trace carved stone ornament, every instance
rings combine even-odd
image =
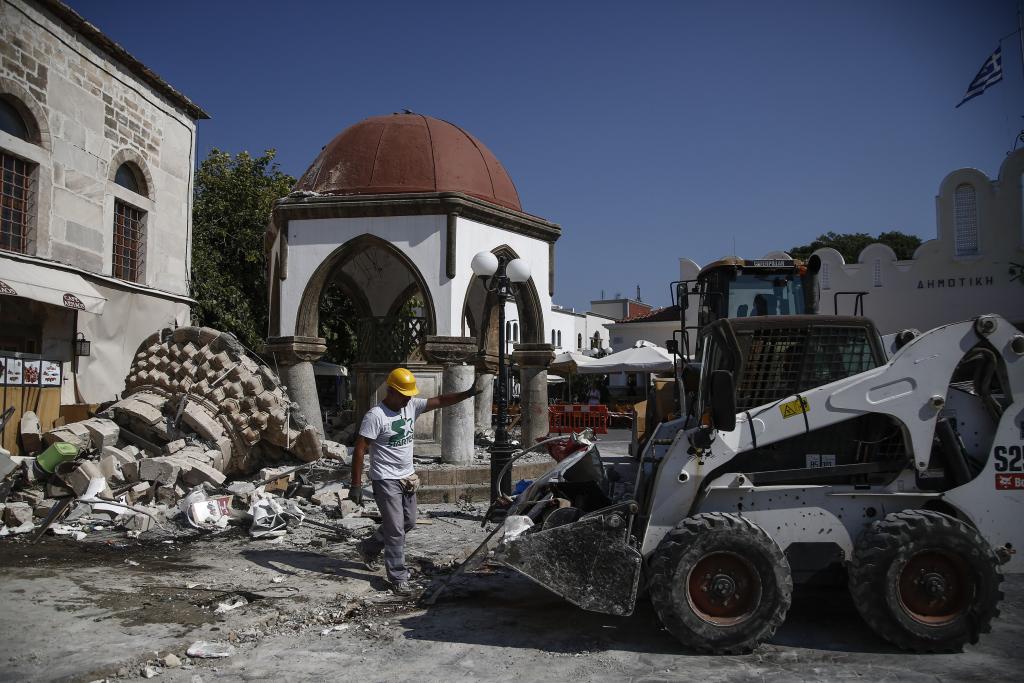
[[[521,367],[542,368],[547,368],[554,358],[553,347],[551,344],[543,343],[520,343],[513,346],[512,360]]]
[[[266,352],[274,354],[278,363],[282,365],[294,365],[301,362],[313,362],[319,359],[326,351],[325,339],[316,337],[292,336],[288,337],[274,337],[267,340]]]
[[[462,364],[475,359],[478,350],[476,337],[455,337],[430,335],[425,337],[424,350],[425,355],[430,362],[446,365]]]

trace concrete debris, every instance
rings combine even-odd
[[[172,653],[168,653],[168,654],[158,660],[162,666],[166,668],[176,668],[181,666],[181,659]]]
[[[196,641],[190,645],[187,651],[187,656],[195,658],[221,658],[230,657],[234,655],[236,651],[234,646],[228,643],[222,643],[206,641]]]
[[[222,614],[231,611],[249,604],[247,599],[241,596],[235,596],[229,600],[219,603],[218,604],[214,611],[215,614]]]
[[[143,678],[149,679],[157,676],[162,673],[159,669],[147,664],[142,667],[140,673]]]
[[[29,454],[35,454],[42,450],[43,443],[40,422],[36,413],[32,411],[25,411],[20,420],[19,431],[23,450]]]
[[[62,460],[46,456],[46,469],[36,464],[36,457],[0,454],[0,478],[9,488],[5,503],[0,503],[0,536],[30,531],[68,498],[75,498],[48,527],[55,534],[79,540],[100,529],[121,529],[134,538],[155,532],[190,533],[189,528],[218,531],[232,523],[247,522],[253,537],[279,537],[301,523],[307,513],[294,497],[321,508],[332,520],[359,515],[361,510],[347,499],[352,437],[357,426],[351,409],[328,417],[328,427],[335,440],[322,440],[272,370],[247,353],[233,336],[203,327],[165,329],[149,337],[139,346],[126,379],[126,388],[120,400],[87,413],[87,418],[42,431],[36,413],[25,412],[20,423],[21,453],[40,454],[57,444],[72,444],[78,451]]]

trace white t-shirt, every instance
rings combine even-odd
[[[414,472],[413,458],[414,426],[416,418],[425,411],[427,399],[413,397],[403,409],[394,412],[382,402],[372,408],[365,414],[358,433],[369,441],[371,458],[370,473],[370,480],[393,479],[400,479],[411,476]]]

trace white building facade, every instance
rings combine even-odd
[[[62,403],[107,401],[117,397],[138,344],[157,328],[189,324],[189,279],[192,191],[197,120],[209,117],[198,107],[68,7],[54,0],[5,0],[0,3],[0,147],[5,172],[2,191],[5,207],[0,228],[0,351],[41,355],[64,363]],[[75,358],[73,341],[77,338],[91,341],[90,355]]]

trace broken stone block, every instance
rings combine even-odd
[[[34,507],[34,516],[41,518],[45,518],[60,501],[53,498],[46,498]]]
[[[157,485],[154,498],[157,503],[169,506],[175,506],[178,502],[185,494],[185,490],[176,484],[171,486]]]
[[[165,448],[165,452],[169,454],[174,454],[183,449],[187,446],[187,442],[183,439],[178,439],[180,440],[173,441],[166,444]]]
[[[120,432],[120,428],[114,421],[102,418],[95,417],[80,423],[89,431],[93,448],[100,450],[106,447],[112,446],[116,446]]]
[[[161,485],[173,485],[177,480],[181,472],[181,462],[167,457],[157,457],[153,458],[145,458],[139,461],[139,467],[138,476],[139,480],[144,481],[156,482]]]
[[[336,482],[323,486],[312,494],[311,500],[314,504],[326,507],[340,507],[341,501],[346,499],[350,490],[342,484]]]
[[[155,486],[149,482],[139,482],[132,487],[127,493],[131,504],[142,503],[147,503],[152,501],[154,497],[154,490]]]
[[[0,481],[4,480],[18,469],[18,463],[9,455],[0,453]]]
[[[123,450],[116,447],[109,447],[109,446],[103,449],[103,457],[110,457],[115,460],[119,469],[122,465],[136,462],[136,458],[130,455]]]
[[[112,455],[107,455],[100,458],[98,462],[99,467],[105,478],[109,481],[113,479],[123,480],[118,461]]]
[[[289,482],[293,479],[294,473],[284,473],[289,468],[262,468],[259,473],[259,481],[265,481],[274,477],[278,477],[264,485],[267,492],[282,491],[286,490]]]
[[[45,496],[41,490],[33,488],[34,489],[22,489],[11,494],[8,499],[8,502],[22,502],[27,504],[31,507],[33,507],[41,502]]]
[[[139,481],[139,475],[140,461],[132,460],[133,461],[121,463],[120,468],[122,478],[126,483],[130,483]]]
[[[132,444],[128,444],[120,449],[126,454],[138,460],[141,456],[141,450],[136,446]]]
[[[136,531],[147,531],[155,527],[154,519],[146,514],[135,513],[125,517],[122,524],[125,529]]]
[[[255,487],[252,482],[240,481],[234,481],[227,488],[228,491],[239,498],[244,503],[248,503],[250,496],[255,492]]]
[[[194,463],[187,471],[182,474],[182,478],[185,483],[191,486],[195,486],[200,485],[205,482],[218,486],[224,483],[225,479],[225,475],[211,466],[200,463]]]
[[[42,450],[42,439],[40,422],[38,417],[34,411],[26,411],[22,416],[20,422],[20,431],[22,447],[25,453],[33,454]]]
[[[351,458],[349,455],[347,447],[335,441],[323,440],[322,447],[323,456],[327,458],[337,460],[345,464],[351,464]]]
[[[73,444],[81,451],[87,450],[90,446],[92,437],[88,429],[81,423],[73,423],[53,429],[44,435],[44,440],[47,446],[55,442],[61,441]]]
[[[97,463],[90,461],[82,461],[73,471],[64,476],[65,483],[74,491],[76,495],[81,496],[86,493],[92,479],[105,479],[101,469]],[[101,495],[109,495],[109,491],[105,494],[101,493]]]
[[[224,430],[216,418],[199,405],[191,402],[186,405],[182,417],[183,422],[193,430],[206,441],[214,443],[221,439],[225,436]]]
[[[3,512],[3,520],[6,525],[10,527],[18,527],[26,523],[32,523],[33,517],[32,507],[26,503],[20,502],[8,502]]]

